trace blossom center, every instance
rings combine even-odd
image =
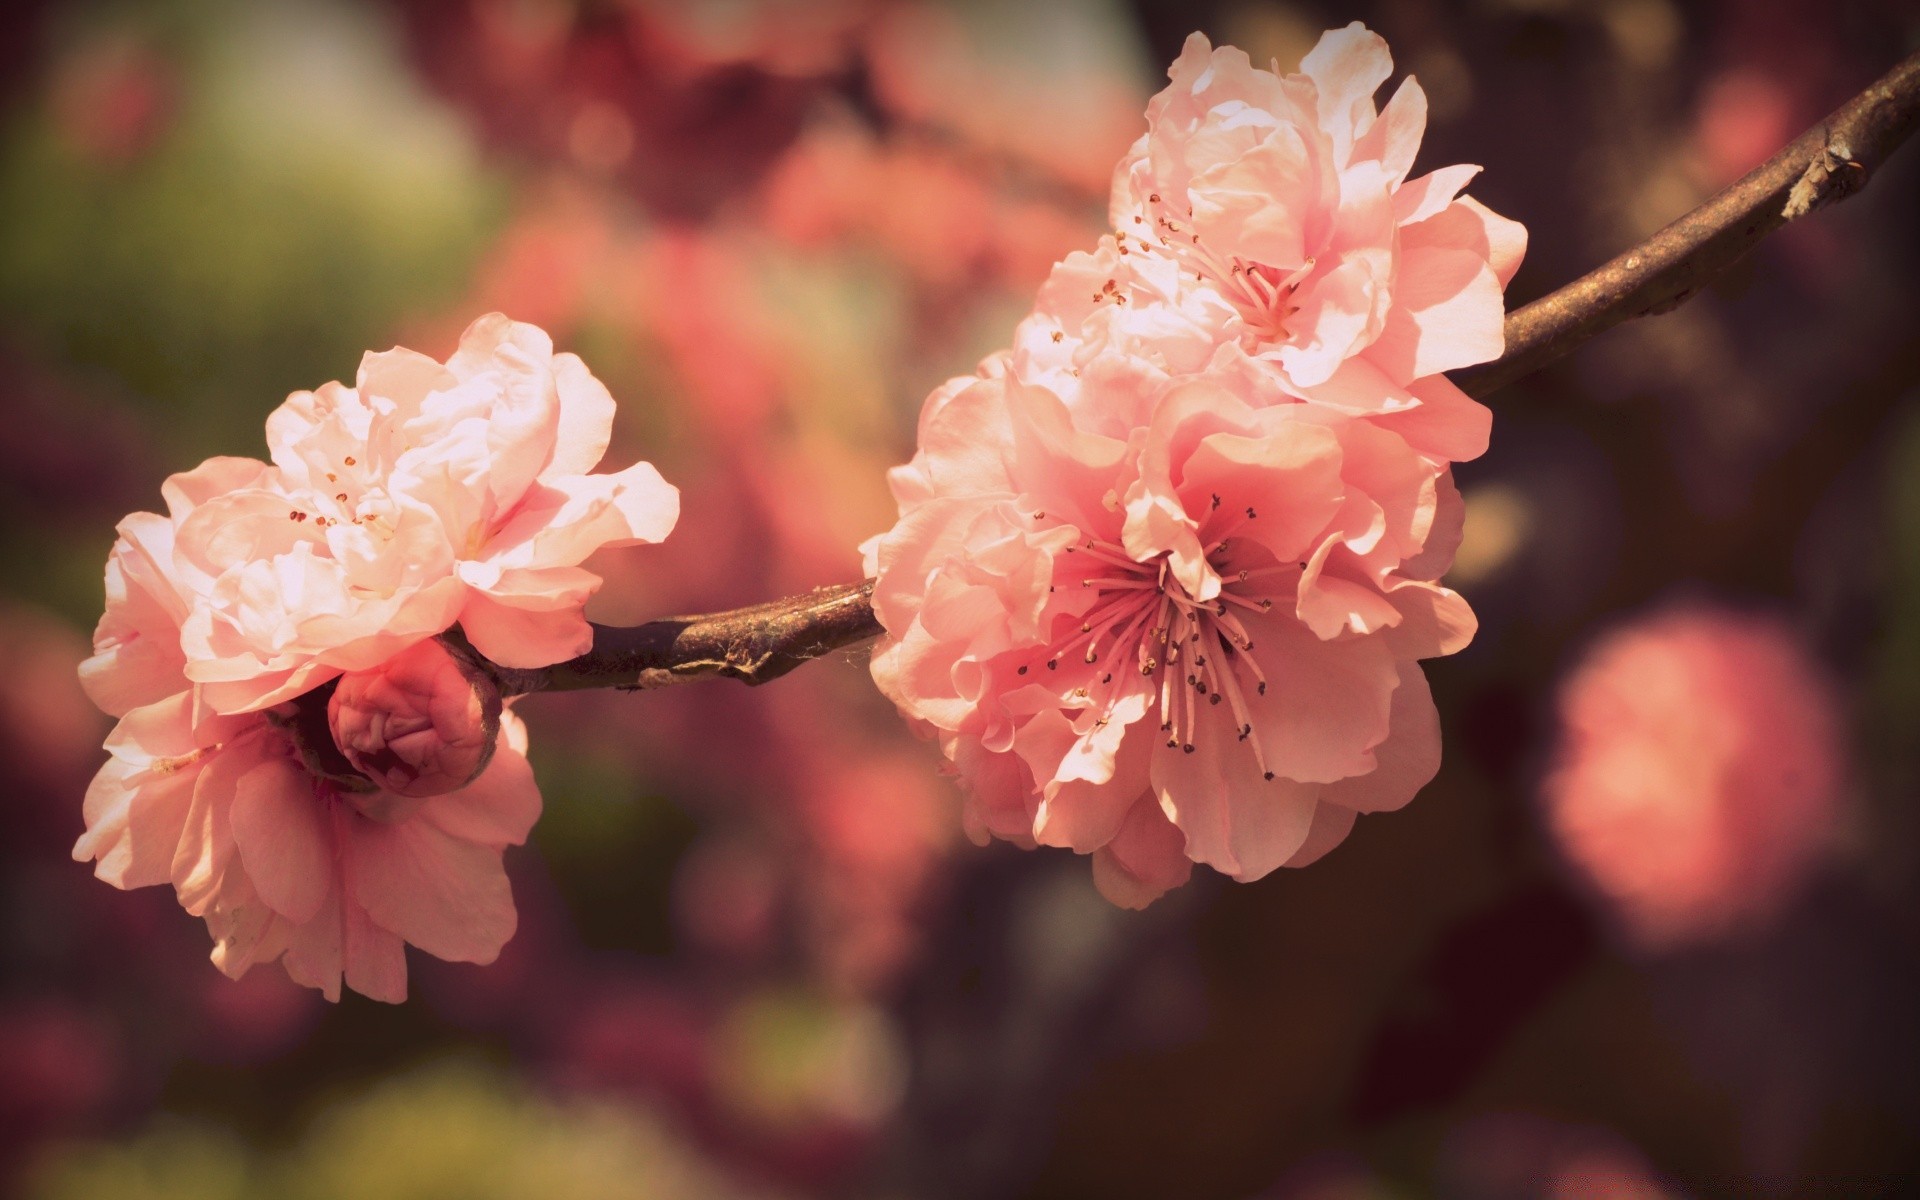
[[[1216,252],[1201,237],[1193,222],[1191,205],[1184,216],[1177,215],[1159,193],[1151,193],[1144,211],[1133,216],[1136,227],[1151,224],[1152,238],[1135,229],[1133,247],[1129,247],[1125,230],[1115,232],[1119,251],[1123,256],[1134,250],[1171,261],[1178,270],[1191,273],[1196,282],[1209,285],[1239,312],[1255,342],[1279,342],[1289,338],[1288,319],[1300,310],[1291,300],[1302,279],[1313,269],[1315,259],[1310,258],[1292,272],[1240,256]]]
[[[1077,653],[1082,663],[1095,669],[1095,680],[1074,690],[1072,697],[1108,713],[1124,688],[1115,677],[1131,670],[1150,682],[1150,698],[1168,747],[1194,753],[1197,724],[1208,712],[1231,717],[1237,741],[1248,742],[1263,777],[1272,781],[1250,696],[1264,696],[1269,680],[1253,653],[1254,640],[1243,617],[1269,612],[1275,606],[1268,580],[1286,567],[1232,567],[1227,562],[1234,540],[1224,535],[1205,547],[1206,558],[1222,578],[1220,593],[1208,600],[1197,600],[1179,579],[1166,552],[1145,561],[1135,560],[1119,545],[1088,536],[1067,550],[1092,567],[1079,584],[1099,596],[1069,638],[1052,646],[1046,667],[1055,671],[1063,658]]]

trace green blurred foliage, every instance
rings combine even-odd
[[[217,1127],[165,1120],[129,1142],[72,1144],[50,1154],[29,1189],[35,1200],[240,1200],[253,1197],[300,1200],[525,1200],[536,1196],[650,1200],[753,1195],[691,1157],[676,1139],[630,1107],[587,1101],[556,1102],[469,1063],[448,1062],[401,1075],[327,1109],[296,1143],[279,1150],[254,1150]]]
[[[0,137],[0,313],[34,351],[103,371],[144,399],[150,427],[181,461],[211,453],[261,454],[259,419],[289,391],[351,375],[364,348],[392,343],[399,320],[455,296],[502,210],[501,188],[485,176],[459,120],[421,92],[399,61],[394,37],[371,14],[351,7],[232,0],[177,0],[173,3],[98,9],[70,19],[61,39],[71,60],[105,40],[140,44],[163,66],[173,112],[153,144],[125,162],[88,154],[48,103],[25,107]]]

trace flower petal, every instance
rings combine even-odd
[[[311,776],[291,759],[275,756],[264,760],[237,779],[230,817],[233,838],[250,880],[264,903],[296,925],[314,919],[333,881],[333,856],[324,802],[316,795]]]
[[[375,923],[437,957],[451,961],[491,962],[514,932],[517,917],[499,849],[458,838],[429,821],[413,819],[389,825],[356,818],[344,843],[344,857],[348,894],[363,907]]]

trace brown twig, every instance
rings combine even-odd
[[[667,618],[632,627],[594,626],[593,648],[579,657],[542,669],[493,668],[504,695],[593,688],[650,689],[714,674],[756,685],[780,676],[806,661],[877,636],[882,631],[871,606],[871,582],[819,588],[808,594],[719,613]]]
[[[1600,268],[1507,316],[1504,353],[1495,361],[1454,373],[1453,378],[1470,394],[1481,398],[1563,356],[1596,334],[1634,317],[1671,311],[1786,222],[1853,194],[1920,123],[1920,54],[1916,54],[1729,188]],[[727,612],[661,620],[629,628],[596,627],[593,648],[581,657],[540,670],[497,669],[505,694],[602,687],[653,688],[717,674],[753,685],[778,677],[806,660],[876,637],[882,630],[871,609],[871,582],[818,589],[814,593]]]
[[[1505,322],[1505,350],[1499,359],[1453,373],[1452,379],[1471,395],[1482,398],[1560,358],[1600,332],[1636,317],[1668,312],[1691,297],[1770,234],[1796,218],[1858,192],[1884,160],[1920,126],[1920,54],[1915,54],[1741,179],[1636,246],[1579,279],[1510,314]]]

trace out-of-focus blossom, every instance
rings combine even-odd
[[[872,90],[889,113],[902,121],[954,135],[973,148],[1029,165],[1081,193],[1097,195],[1132,133],[1138,112],[1138,51],[1122,23],[1101,5],[1060,3],[1010,7],[912,2],[888,5],[872,24],[865,39]]]
[[[49,614],[23,605],[0,605],[0,662],[7,664],[0,676],[0,751],[16,781],[58,795],[85,778],[95,768],[102,721],[72,673],[75,660],[87,654],[85,637],[79,630]]]
[[[1708,186],[1723,186],[1760,164],[1790,139],[1795,131],[1795,95],[1774,77],[1758,71],[1733,70],[1711,79],[1704,87],[1694,136],[1697,147],[1696,160]]]
[[[428,81],[474,116],[487,139],[522,153],[625,183],[655,211],[678,218],[701,218],[753,185],[801,131],[810,100],[844,74],[853,39],[871,4],[865,1],[727,6],[728,20],[706,21],[703,6],[678,4],[554,5],[500,3],[496,0],[406,0],[400,6],[414,53]]]
[[[115,678],[150,700],[179,656],[205,702],[220,712],[253,711],[297,696],[345,670],[364,670],[458,622],[481,653],[506,666],[537,667],[582,653],[592,638],[581,609],[600,581],[578,564],[601,547],[661,541],[678,518],[678,493],[644,462],[614,474],[591,474],[609,440],[615,402],[574,355],[555,355],[545,333],[495,314],[476,320],[447,364],[401,349],[366,356],[355,389],[336,384],[294,395],[267,420],[273,466],[243,458],[214,459],[166,484],[170,519],[135,513],[125,569],[162,573],[179,638],[143,641],[121,622],[148,620],[152,602],[135,603],[100,627],[101,663],[142,662]],[[103,708],[121,716],[128,704],[94,691]],[[145,677],[148,657],[162,670],[157,682]]]
[[[919,755],[904,754],[869,745],[842,747],[813,743],[811,751],[801,745],[803,706],[794,703],[784,710],[790,757],[809,763],[802,776],[811,782],[799,795],[797,830],[806,847],[802,883],[808,909],[807,936],[822,975],[844,994],[877,994],[910,963],[917,946],[914,919],[925,903],[940,852],[951,838],[952,819],[940,786]]]
[[[176,86],[172,65],[150,48],[129,36],[99,36],[78,47],[56,66],[51,92],[52,110],[56,129],[75,151],[100,165],[117,166],[133,161],[157,141],[174,109]]]
[[[113,1095],[120,1069],[120,1050],[112,1029],[81,1007],[56,996],[15,996],[0,1004],[0,1164],[10,1164],[22,1150],[45,1138],[73,1133],[96,1116]]]
[[[983,282],[1000,282],[1025,292],[1044,278],[1052,264],[1084,240],[1085,223],[1057,205],[1009,194],[986,181],[977,166],[930,144],[881,140],[844,121],[810,130],[770,175],[764,189],[765,220],[770,228],[798,244],[811,246],[842,239],[868,241],[900,263],[916,280],[940,295]]]
[[[1441,1194],[1473,1196],[1491,1200],[1684,1200],[1685,1194],[1669,1184],[1638,1149],[1613,1132],[1597,1127],[1565,1124],[1529,1114],[1499,1113],[1471,1118],[1449,1133],[1440,1151],[1435,1182]]]
[[[418,643],[377,667],[343,675],[328,702],[328,722],[334,741],[350,763],[382,788],[397,795],[420,798],[458,790],[479,775],[493,751],[501,715],[499,692],[474,666],[459,659],[436,639]]]
[[[916,459],[890,476],[901,519],[867,547],[876,613],[887,632],[873,658],[875,680],[911,719],[934,731],[969,792],[969,833],[1095,854],[1095,881],[1113,901],[1138,907],[1185,879],[1192,860],[1246,881],[1317,858],[1345,837],[1357,813],[1401,806],[1438,770],[1438,721],[1417,660],[1459,650],[1475,627],[1464,600],[1435,582],[1453,558],[1463,513],[1448,464],[1485,449],[1486,413],[1435,372],[1499,352],[1503,278],[1523,245],[1519,228],[1455,196],[1473,169],[1452,167],[1401,187],[1423,124],[1418,89],[1409,83],[1376,120],[1370,95],[1389,70],[1384,44],[1358,26],[1327,33],[1297,76],[1278,78],[1195,36],[1149,109],[1149,132],[1116,174],[1114,210],[1123,232],[1058,266],[1012,349],[935,391],[923,409]]]
[[[1553,767],[1542,788],[1548,823],[1562,850],[1608,901],[1634,940],[1656,948],[1714,936],[1768,919],[1822,856],[1839,807],[1845,755],[1841,718],[1832,686],[1792,632],[1777,620],[1700,607],[1673,611],[1642,620],[1603,639],[1564,682],[1559,697],[1561,728]]]
[[[195,1000],[205,1015],[193,1052],[197,1059],[225,1064],[250,1064],[270,1061],[287,1052],[312,1030],[325,1008],[313,991],[298,985],[279,972],[251,972],[236,980],[201,972],[196,974]]]

